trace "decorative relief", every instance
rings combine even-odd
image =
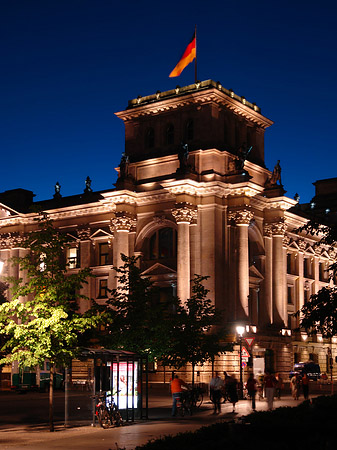
[[[191,223],[196,221],[197,219],[197,208],[193,205],[191,203],[185,202],[181,202],[183,203],[179,203],[175,204],[175,208],[171,210],[174,217],[177,223]]]
[[[268,223],[264,225],[264,230],[263,228],[264,234],[264,236],[271,238],[273,233],[272,232],[272,224],[268,224]]]
[[[291,241],[291,240],[290,236],[289,236],[285,234],[285,236],[283,238],[283,246],[288,247]]]
[[[3,249],[13,248],[22,246],[23,241],[24,243],[24,238],[19,232],[15,232],[13,233],[8,233],[0,234],[0,248]]]
[[[77,234],[79,238],[81,241],[85,241],[90,239],[91,231],[89,226],[84,226],[78,229],[77,230]]]
[[[307,244],[305,240],[301,238],[297,240],[296,243],[298,246],[300,251],[304,252],[307,246]]]
[[[264,226],[264,235],[268,237],[276,236],[280,236],[284,237],[287,229],[287,227],[283,220],[281,220],[278,222],[266,223]],[[290,239],[289,237],[289,242],[285,245],[289,245]]]
[[[243,209],[243,210],[234,211],[230,211],[228,215],[229,219],[230,220],[234,221],[236,225],[249,225],[254,216],[252,212],[251,211],[247,209]]]
[[[132,231],[136,226],[136,219],[134,215],[125,211],[115,212],[115,217],[111,219],[111,225],[110,230],[113,231]]]

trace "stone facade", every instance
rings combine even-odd
[[[294,332],[297,324],[292,314],[298,310],[310,295],[331,282],[324,271],[335,259],[335,253],[315,245],[318,238],[294,232],[307,221],[299,212],[297,201],[286,197],[282,184],[270,184],[271,173],[264,165],[264,131],[273,123],[261,114],[260,108],[214,82],[209,80],[181,88],[131,100],[127,109],[116,114],[125,122],[125,153],[117,170],[118,176],[115,189],[96,192],[86,189],[83,194],[63,198],[60,192],[51,199],[39,203],[59,228],[68,233],[72,248],[68,255],[71,271],[90,266],[96,276],[84,289],[87,296],[104,303],[107,289],[117,287],[113,266],[121,263],[121,254],[140,256],[141,269],[161,288],[161,296],[175,291],[184,302],[190,295],[190,280],[194,273],[209,276],[206,286],[216,307],[223,311],[224,318],[236,341],[235,324],[246,325],[246,336],[255,338],[252,347],[246,346],[254,361],[263,361],[265,366],[286,374],[296,360],[314,359],[321,363],[322,372],[328,370],[325,357],[328,347],[332,346],[333,358],[336,353],[336,344]],[[34,228],[34,213],[28,212],[34,197],[31,192],[18,189],[0,194],[0,259],[4,261],[25,251],[19,246],[23,235]],[[219,371],[239,372],[239,357],[237,349],[213,362]],[[212,368],[206,366],[197,368],[199,381],[208,381]],[[20,276],[18,268],[5,264],[4,274]],[[159,367],[153,379],[162,380],[169,375]],[[85,302],[79,306],[83,311],[89,306]]]

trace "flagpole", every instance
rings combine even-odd
[[[196,53],[195,58],[195,84],[197,81],[197,27],[195,24],[195,49]]]

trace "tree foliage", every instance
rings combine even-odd
[[[319,333],[323,336],[329,338],[337,334],[337,288],[328,286],[319,290],[317,294],[313,294],[310,299],[301,309],[296,315],[300,315],[300,326],[310,335]]]
[[[221,327],[221,313],[216,309],[211,300],[207,298],[209,291],[202,283],[210,277],[195,274],[192,280],[192,295],[184,304],[179,306],[179,317],[170,344],[169,350],[163,359],[164,364],[178,368],[190,363],[194,366],[198,364],[202,364],[213,359],[222,353],[233,350],[233,344],[225,342],[226,334],[225,329]]]
[[[221,342],[225,335],[222,330],[215,331],[221,320],[221,316],[207,296],[209,291],[201,283],[208,278],[196,275],[193,281],[191,298],[184,304],[176,297],[171,296],[160,302],[158,292],[148,277],[143,277],[140,270],[137,266],[137,258],[122,256],[123,266],[115,269],[118,274],[118,288],[111,291],[111,297],[108,303],[110,308],[105,311],[106,319],[105,346],[111,346],[116,349],[124,349],[148,356],[150,360],[159,360],[165,365],[179,368],[190,362],[193,366],[210,360],[222,352],[232,350],[232,346]]]
[[[137,257],[127,257],[122,254],[123,266],[113,268],[117,271],[118,288],[110,291],[110,297],[107,302],[108,308],[102,307],[101,315],[105,317],[106,325],[102,343],[109,348],[122,349],[146,356],[152,361],[159,359],[166,353],[170,336],[174,327],[175,319],[174,311],[178,308],[179,300],[173,297],[159,302],[158,292],[149,278],[141,276],[141,271],[137,265]]]
[[[68,246],[68,237],[54,228],[53,223],[44,213],[37,218],[38,229],[28,234],[21,245],[29,251],[24,257],[13,258],[12,264],[19,265],[20,269],[25,275],[24,279],[7,278],[12,286],[12,300],[3,302],[0,306],[0,331],[6,338],[2,351],[7,355],[1,359],[0,364],[18,361],[21,366],[27,366],[31,367],[41,365],[47,358],[50,363],[50,411],[52,411],[53,376],[55,367],[65,365],[77,354],[80,340],[87,330],[97,326],[98,316],[89,311],[84,314],[79,313],[78,304],[83,297],[79,292],[91,274],[89,269],[81,269],[71,274],[67,273],[68,265],[65,258],[65,251]],[[52,413],[50,412],[50,427],[53,431]]]
[[[315,334],[320,333],[325,337],[329,338],[337,334],[337,288],[334,286],[325,286],[319,290],[316,294],[311,295],[309,300],[295,315],[300,318],[300,328],[305,329],[308,334]],[[308,223],[297,230],[299,233],[305,231],[306,233],[320,238],[317,244],[327,246],[332,249],[335,248],[337,241],[337,224],[332,221],[327,221],[325,217],[316,217],[312,216]],[[336,276],[337,267],[337,263],[335,262],[328,267],[332,277]]]

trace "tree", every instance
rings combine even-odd
[[[111,296],[107,302],[108,308],[104,306],[100,308],[101,316],[105,318],[105,331],[101,341],[104,346],[116,349],[124,349],[148,357],[149,361],[161,359],[168,349],[168,338],[172,333],[175,321],[175,316],[174,312],[177,308],[179,302],[177,298],[172,297],[163,302],[158,299],[158,292],[149,278],[141,276],[141,271],[137,265],[138,258],[122,256],[123,266],[113,268],[117,271],[118,288],[110,291]]]
[[[137,265],[137,258],[122,256],[123,266],[115,269],[118,274],[118,288],[111,291],[111,297],[108,302],[109,309],[102,307],[101,315],[106,317],[106,328],[103,342],[105,346],[132,351],[148,357],[150,361],[158,360],[165,366],[180,368],[188,363],[192,363],[192,383],[194,379],[194,368],[196,364],[212,360],[217,355],[226,351],[232,351],[232,344],[225,344],[223,340],[225,336],[224,330],[219,328],[221,316],[207,296],[209,291],[201,283],[208,278],[197,275],[193,278],[192,294],[191,298],[187,300],[184,306],[177,297],[172,296],[165,301],[160,303],[158,293],[150,279],[141,275],[141,271]]]
[[[337,334],[337,288],[334,286],[327,286],[322,288],[315,294],[311,295],[309,300],[295,315],[300,318],[300,327],[306,330],[309,335],[320,333],[325,337],[330,338]],[[298,233],[304,231],[308,234],[319,236],[319,241],[317,245],[322,245],[329,246],[331,249],[335,248],[337,240],[337,225],[335,221],[331,220],[327,220],[326,216],[313,216],[313,214],[305,225],[298,229]],[[335,262],[328,267],[332,274],[331,277],[335,276],[337,269],[337,263]]]
[[[330,338],[337,334],[337,287],[324,287],[319,290],[317,294],[313,294],[310,299],[301,309],[297,314],[300,314],[300,324],[301,328],[305,329],[308,334],[315,334],[319,333],[325,337]]]
[[[194,384],[194,369],[196,365],[211,361],[222,353],[233,350],[233,344],[225,342],[226,338],[226,334],[225,330],[221,325],[221,313],[216,309],[211,300],[207,298],[209,290],[204,287],[203,282],[210,277],[195,274],[192,283],[192,296],[186,301],[185,305],[179,305],[178,318],[175,329],[171,336],[170,346],[169,350],[162,360],[164,364],[179,368],[189,363],[192,365],[192,384]]]
[[[37,219],[38,229],[30,233],[24,238],[23,247],[29,250],[25,257],[13,258],[12,264],[18,264],[21,270],[25,272],[27,281],[11,278],[7,279],[12,285],[12,301],[6,301],[0,305],[0,320],[1,324],[0,333],[6,336],[6,341],[2,349],[8,355],[2,359],[0,363],[6,363],[18,361],[21,366],[33,367],[42,364],[47,358],[50,363],[49,417],[50,431],[54,431],[53,418],[53,385],[55,368],[69,363],[69,360],[77,355],[80,339],[84,336],[85,332],[97,326],[99,319],[97,315],[91,311],[81,314],[78,309],[78,302],[84,298],[79,292],[91,274],[89,267],[71,274],[67,273],[68,264],[65,259],[65,251],[68,246],[68,237],[57,230],[46,214],[41,213]]]

